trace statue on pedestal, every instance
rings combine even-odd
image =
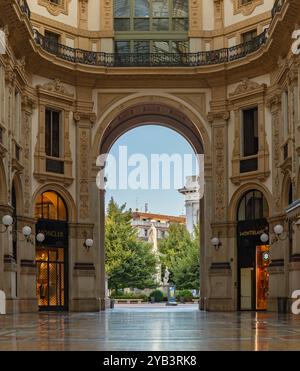
[[[170,273],[168,269],[168,267],[166,267],[164,276],[163,281],[164,286],[168,286]]]

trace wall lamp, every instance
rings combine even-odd
[[[216,251],[219,250],[220,246],[222,246],[222,244],[219,238],[220,237],[213,237],[211,240],[212,247],[213,245]]]
[[[87,233],[88,232],[84,231],[84,240],[85,238],[83,245],[88,251],[91,247],[93,247],[94,243],[93,239],[87,237]]]
[[[12,230],[11,233],[15,239],[16,237],[17,239],[17,233],[21,234],[24,238],[19,240],[29,242],[33,245],[32,234],[32,228],[28,226],[24,226],[21,231],[16,230]],[[0,231],[0,233],[6,233],[9,227],[14,225],[15,221],[11,215],[4,215],[2,219],[2,223],[4,227],[4,230]],[[43,233],[39,233],[36,237],[37,242],[41,243],[45,240],[45,236]]]
[[[267,243],[269,240],[271,245],[279,241],[283,241],[290,237],[290,231],[284,231],[284,227],[280,224],[278,224],[274,226],[273,230],[273,234],[269,236],[269,234],[265,232],[262,235],[261,233],[260,239],[262,243]],[[299,231],[300,229],[300,218],[295,222],[293,223],[298,229]]]

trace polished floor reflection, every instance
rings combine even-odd
[[[101,313],[45,313],[12,315],[0,316],[0,350],[105,350],[109,351],[118,350],[136,351],[141,350],[191,351],[206,350],[300,350],[300,316],[284,315],[263,312],[257,313],[246,312],[240,313],[215,313],[198,311],[196,306],[168,307],[132,307],[124,306]]]

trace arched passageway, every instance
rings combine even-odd
[[[210,240],[211,236],[210,229],[211,196],[210,177],[211,166],[210,161],[211,157],[209,136],[204,127],[204,123],[185,107],[181,110],[175,107],[173,102],[169,104],[159,103],[159,100],[150,102],[142,102],[129,106],[121,112],[118,108],[114,115],[112,112],[99,123],[94,146],[97,150],[96,155],[103,155],[108,154],[111,148],[118,138],[130,130],[145,125],[158,125],[167,127],[174,130],[183,136],[189,143],[197,154],[206,156],[198,171],[204,175],[205,185],[204,196],[200,202],[200,294],[202,299],[206,296],[206,280],[208,268],[206,264],[206,246],[210,247]],[[105,251],[104,246],[105,240],[105,190],[97,191],[97,196],[99,203],[100,214],[95,216],[99,221],[99,229],[96,234],[95,239],[96,245],[99,241],[100,250],[98,259],[100,271],[100,283],[99,294],[101,301],[101,307],[105,310]],[[203,300],[200,301],[200,306],[203,306]],[[99,167],[94,169],[99,172]]]

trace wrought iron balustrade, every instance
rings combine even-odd
[[[264,32],[251,40],[232,47],[209,51],[194,53],[112,53],[96,52],[72,48],[61,44],[42,35],[37,31],[35,31],[35,42],[39,45],[46,51],[66,61],[88,65],[111,67],[194,67],[221,64],[236,60],[244,57],[258,50],[262,45],[266,43],[267,37],[267,29]],[[272,19],[281,10],[286,0],[276,0],[272,9]],[[31,14],[30,9],[26,0],[18,0],[21,10],[30,18]]]
[[[274,4],[271,12],[272,18],[274,18],[277,13],[280,12],[286,0],[276,0]]]
[[[35,42],[39,45],[46,51],[62,59],[75,63],[98,66],[111,67],[193,67],[225,63],[239,59],[258,50],[267,40],[267,29],[264,32],[251,40],[233,47],[195,53],[112,53],[96,52],[79,49],[75,49],[61,44],[40,34],[38,31],[35,31]]]
[[[30,20],[31,14],[31,12],[27,2],[27,0],[18,0],[20,7],[23,13],[25,13]]]

